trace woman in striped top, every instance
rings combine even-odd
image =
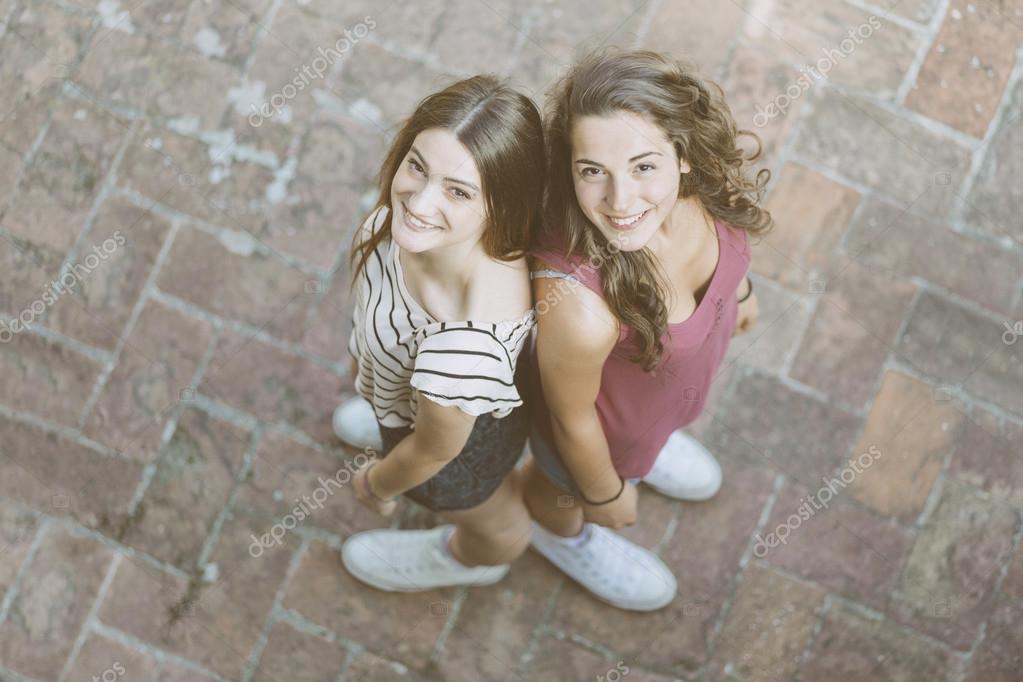
[[[412,591],[452,585],[490,584],[504,577],[509,563],[528,546],[530,520],[512,472],[525,446],[529,424],[516,383],[519,355],[535,324],[525,254],[539,213],[545,166],[540,115],[532,101],[490,76],[477,76],[457,83],[423,100],[395,138],[381,171],[378,205],[358,232],[352,254],[356,295],[353,328],[349,343],[358,397],[345,403],[335,412],[334,427],[344,441],[383,452],[355,475],[352,482],[359,501],[382,514],[391,514],[400,494],[441,515],[449,523],[430,530],[374,530],[356,534],[343,543],[342,558],[349,572],[364,582],[388,591]]]

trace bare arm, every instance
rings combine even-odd
[[[443,406],[425,397],[420,397],[414,430],[394,447],[387,457],[377,463],[370,472],[370,487],[379,497],[388,498],[402,493],[430,479],[462,451],[475,423],[475,417],[454,406]]]
[[[618,323],[599,296],[580,285],[560,279],[538,278],[533,283],[535,300],[550,302],[549,310],[538,316],[537,357],[545,400],[550,410],[554,440],[566,466],[586,497],[591,500],[603,500],[614,496],[622,485],[613,466],[608,445],[595,405],[599,391],[603,367],[618,338]],[[550,267],[540,261],[540,267]]]

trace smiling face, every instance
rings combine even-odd
[[[690,165],[678,158],[673,145],[661,129],[640,116],[629,112],[619,112],[607,117],[585,116],[576,121],[571,132],[572,172],[576,197],[581,210],[608,241],[617,241],[623,251],[633,251],[644,247],[671,212],[679,196],[680,173],[690,172]]]
[[[467,148],[448,130],[435,128],[423,131],[417,135],[392,180],[390,200],[393,211],[391,234],[395,242],[403,249],[413,253],[419,253],[468,241],[478,241],[486,226],[486,210],[479,171]]]

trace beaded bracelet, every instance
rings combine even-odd
[[[736,302],[741,303],[745,301],[752,295],[753,291],[753,286],[752,281],[748,275],[746,279],[749,285],[749,289],[747,293],[741,298]]]
[[[599,506],[608,504],[618,499],[621,495],[625,488],[625,479],[619,475],[621,486],[618,492],[614,496],[607,500],[600,502],[592,502],[580,491],[580,496],[587,505],[594,506]]]

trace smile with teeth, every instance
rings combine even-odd
[[[440,227],[425,222],[415,217],[407,207],[403,204],[406,223],[411,227],[418,230],[438,230]]]
[[[649,211],[649,209],[638,214],[623,218],[616,218],[611,216],[607,216],[610,222],[617,227],[621,227],[623,228],[632,226],[644,218]]]

